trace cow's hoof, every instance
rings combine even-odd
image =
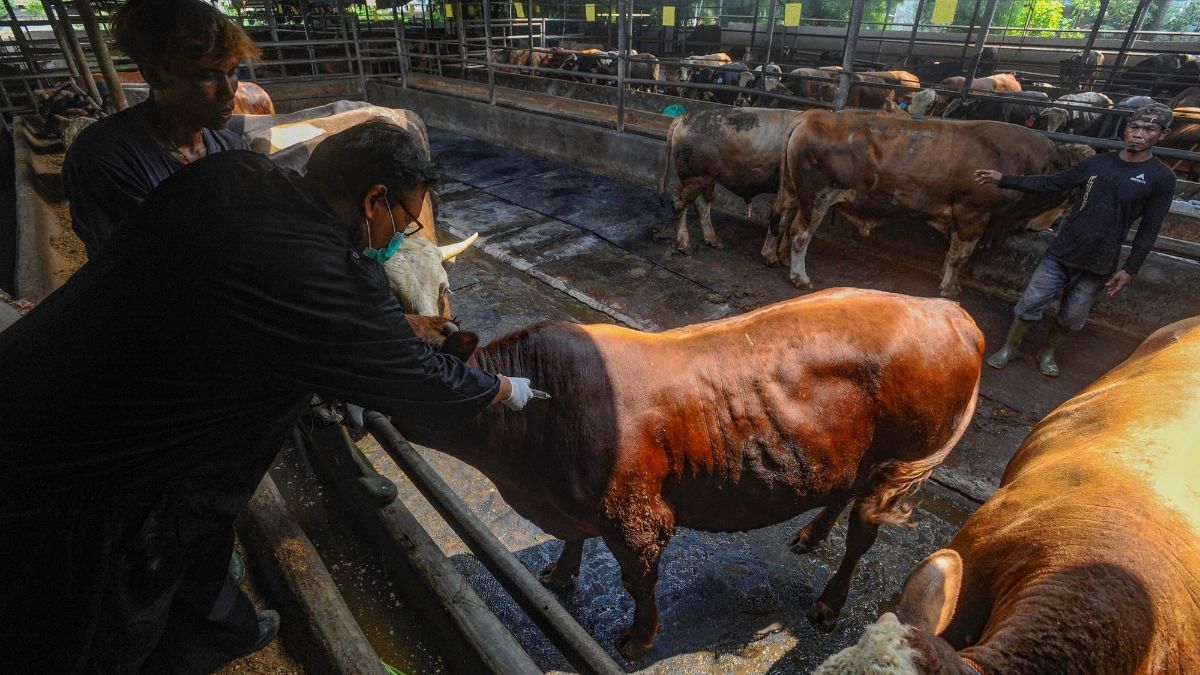
[[[564,593],[572,591],[575,587],[574,580],[570,575],[564,579],[557,575],[557,561],[548,565],[539,575],[539,581],[548,589],[558,593]]]
[[[772,253],[772,254],[763,253],[761,256],[762,261],[765,266],[772,267],[780,267],[780,262],[778,256]]]
[[[796,535],[787,546],[792,553],[799,555],[804,555],[812,552],[816,550],[817,546],[809,543],[805,541],[802,535]]]
[[[819,631],[825,633],[831,632],[835,627],[837,622],[838,614],[822,602],[817,600],[806,612],[806,617],[811,624]]]
[[[710,241],[705,240],[707,245],[713,248],[719,249],[723,249],[724,245],[722,241],[718,239]]]
[[[653,640],[642,642],[633,639],[630,630],[626,629],[619,634],[616,641],[616,645],[618,650],[624,658],[631,661],[636,660],[650,650],[653,644]]]
[[[811,282],[807,277],[801,277],[800,275],[790,274],[789,279],[795,288],[805,290],[813,288]]]
[[[690,245],[688,246],[680,246],[676,245],[674,249],[678,253],[686,256],[690,256],[692,252]]]

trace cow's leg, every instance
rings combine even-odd
[[[819,192],[811,204],[799,204],[792,222],[791,258],[789,278],[797,288],[807,289],[812,286],[806,270],[806,252],[812,238],[831,208],[837,204],[854,197],[854,191],[829,188]]]
[[[979,238],[969,241],[964,241],[956,230],[951,234],[949,249],[945,258],[943,275],[940,286],[940,296],[947,298],[956,298],[962,291],[960,277],[964,265],[978,244]]]
[[[806,257],[807,249],[814,233],[819,225],[820,221],[815,219],[806,219],[803,215],[804,208],[798,208],[791,225],[790,262],[790,270],[789,279],[796,288],[807,289],[812,287],[806,268]]]
[[[704,189],[709,179],[705,177],[690,177],[685,179],[681,178],[679,190],[672,202],[676,227],[676,243],[675,248],[682,253],[690,255],[690,237],[687,227],[687,208]]]
[[[617,637],[617,646],[621,654],[632,661],[651,649],[659,627],[655,590],[661,557],[670,539],[674,526],[674,514],[658,495],[648,499],[647,509],[635,515],[629,515],[637,522],[622,522],[616,536],[605,535],[604,541],[620,565],[623,585],[633,598],[635,605],[633,623]]]
[[[828,536],[849,501],[845,499],[825,507],[796,534],[788,545],[789,549],[798,555],[808,553],[816,549]]]
[[[781,260],[784,247],[782,243],[786,241],[785,236],[796,214],[799,205],[794,189],[781,178],[780,188],[772,207],[772,211],[769,218],[767,232],[761,252],[762,261],[768,266],[774,267],[786,263]]]
[[[819,630],[823,632],[832,631],[847,597],[850,583],[858,561],[875,542],[879,527],[878,523],[870,521],[864,514],[863,500],[857,499],[850,515],[845,554],[836,572],[827,584],[821,595],[808,611],[806,615],[809,621]]]
[[[712,205],[715,198],[715,183],[710,183],[705,189],[696,202],[697,209],[700,219],[702,231],[705,243],[710,246],[718,249],[724,248],[723,244],[716,233],[711,218]]]
[[[544,568],[539,577],[541,583],[552,590],[560,592],[571,590],[574,586],[574,578],[579,574],[585,540],[567,540],[557,560]]]

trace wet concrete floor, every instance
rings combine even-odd
[[[812,514],[748,533],[677,532],[664,557],[658,593],[663,630],[653,650],[636,662],[623,661],[613,646],[617,633],[632,620],[633,603],[621,586],[617,564],[599,540],[589,541],[575,591],[562,600],[571,613],[628,671],[655,673],[806,673],[827,656],[856,640],[864,625],[892,606],[907,571],[926,555],[947,543],[967,516],[996,489],[1005,464],[1033,425],[1045,414],[1128,355],[1138,343],[1134,337],[1089,326],[1061,349],[1059,379],[1044,378],[1032,360],[1046,327],[1033,331],[1020,357],[1003,372],[984,368],[980,403],[969,433],[921,492],[911,528],[886,528],[859,566],[842,619],[831,634],[817,633],[803,616],[836,567],[843,550],[845,517],[819,552],[805,556],[792,555],[784,545]],[[714,222],[727,248],[704,247],[692,213],[694,253],[688,257],[673,252],[670,212],[651,191],[578,169],[432,129],[431,140],[445,173],[441,224],[457,237],[480,231],[480,242],[451,269],[455,311],[462,325],[486,341],[534,321],[620,322],[652,331],[728,316],[796,295],[783,270],[763,267],[757,255],[764,234],[758,224],[714,212]],[[372,460],[401,486],[401,497],[540,665],[549,671],[572,669],[378,448],[367,442]],[[936,296],[938,279],[903,262],[879,257],[868,244],[816,238],[809,251],[809,270],[818,287],[860,286],[925,296]],[[426,456],[509,548],[535,573],[556,557],[561,544],[516,515],[479,473],[447,456],[428,450]],[[990,351],[1002,341],[1011,316],[1008,303],[968,289],[960,300],[987,334]]]

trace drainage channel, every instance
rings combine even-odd
[[[320,481],[302,452],[292,444],[283,451],[270,472],[293,517],[312,542],[363,632],[382,661],[405,673],[431,673],[480,672],[479,662],[458,649],[434,594],[420,582],[420,576],[402,559],[385,559],[358,536],[357,525],[331,489]]]

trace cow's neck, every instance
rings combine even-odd
[[[501,477],[495,474],[502,468],[509,470],[518,469],[522,462],[513,455],[534,449],[527,441],[527,416],[543,401],[532,401],[525,411],[515,412],[500,404],[490,405],[467,423],[453,428],[435,430],[427,429],[405,429],[406,433],[415,441],[451,455],[477,468],[494,481]],[[517,349],[513,349],[510,341],[506,346],[493,344],[479,348],[472,360],[472,365],[482,370],[499,374],[529,377],[530,365],[518,363]]]
[[[1154,639],[1156,621],[1151,601],[1140,581],[1128,571],[1110,564],[1085,565],[1047,572],[1005,593],[995,605],[982,639],[964,653],[983,666],[988,674],[1047,672],[1136,672]]]

